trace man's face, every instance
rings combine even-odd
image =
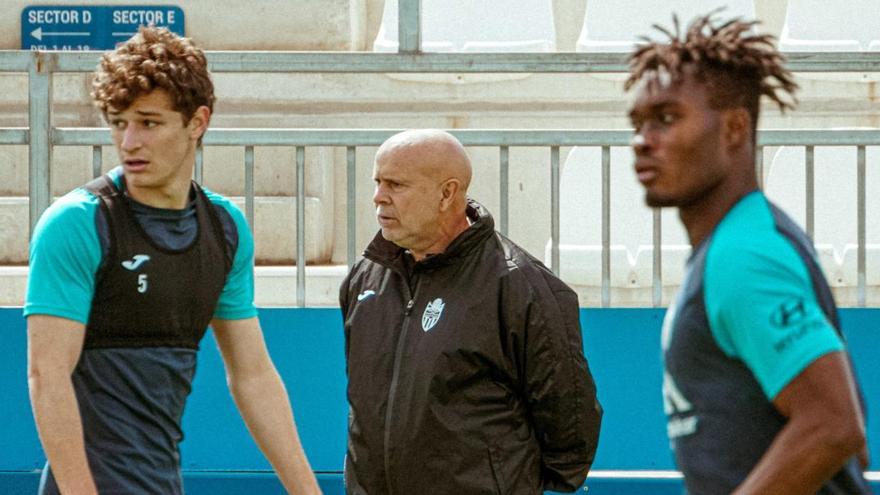
[[[152,191],[166,189],[174,184],[189,181],[194,163],[194,153],[198,138],[201,134],[201,117],[194,117],[188,123],[184,123],[183,115],[174,109],[171,99],[163,89],[156,89],[135,99],[129,107],[121,111],[111,110],[107,115],[111,130],[111,135],[123,166],[127,187],[134,198],[143,201]]]
[[[635,170],[639,181],[644,187],[646,192],[645,201],[651,207],[676,206],[686,206],[698,201],[714,191],[726,177],[726,157],[722,149],[721,134],[721,111],[710,107],[708,89],[688,74],[679,81],[671,83],[660,76],[642,81],[630,113],[631,121],[635,129],[632,145],[636,157]]]
[[[438,230],[441,198],[440,183],[422,170],[418,163],[413,163],[419,157],[401,150],[391,150],[377,155],[374,167],[373,176],[375,187],[373,201],[376,206],[377,219],[384,238],[403,248],[419,250],[431,246],[440,234]]]

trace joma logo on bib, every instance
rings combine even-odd
[[[441,317],[445,304],[440,297],[430,302],[429,302],[422,316],[422,327],[425,332],[427,332],[433,328],[437,324]]]

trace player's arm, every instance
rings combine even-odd
[[[83,191],[77,190],[54,202],[39,220],[30,243],[29,273],[24,311],[27,321],[28,349],[28,384],[32,407],[39,436],[57,483],[63,494],[95,494],[96,488],[85,453],[83,428],[71,377],[82,351],[88,317],[95,285],[95,276],[102,258],[102,253],[96,227],[97,200]]]
[[[225,365],[228,386],[239,411],[256,443],[272,465],[287,491],[296,494],[319,494],[320,490],[306,457],[298,436],[289,399],[283,383],[269,356],[258,320],[254,318],[235,320],[213,319],[212,325]]]
[[[738,495],[772,493],[780,495],[814,493],[843,466],[845,462],[861,451],[865,445],[864,421],[847,357],[842,351],[821,356],[806,368],[781,391],[772,402],[789,421],[743,484],[734,492]]]
[[[73,320],[45,315],[32,315],[27,318],[28,352],[28,381],[30,398],[40,440],[61,493],[74,495],[97,494],[96,486],[89,467],[85,450],[81,419],[71,377],[81,353],[85,332],[83,324]]]
[[[578,490],[586,477],[596,452],[602,416],[602,409],[596,397],[596,388],[583,351],[577,296],[556,279],[540,279],[520,283],[521,287],[511,289],[509,293],[519,292],[524,299],[512,298],[505,306],[520,309],[504,317],[506,321],[524,329],[522,371],[525,382],[525,396],[535,432],[541,448],[543,488],[547,490],[570,492]],[[517,314],[523,318],[521,323],[517,322]],[[542,275],[532,274],[536,278]]]

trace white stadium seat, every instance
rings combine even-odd
[[[785,22],[779,41],[779,48],[783,51],[853,51],[880,50],[880,0],[852,0],[833,2],[821,0],[788,0]]]
[[[560,179],[560,273],[567,282],[578,285],[597,285],[601,283],[601,259],[602,231],[601,218],[602,198],[601,147],[573,147],[562,165]],[[640,254],[647,245],[649,250],[653,240],[653,212],[644,203],[644,193],[632,170],[633,158],[631,149],[627,147],[612,147],[610,155],[610,219],[611,287],[649,287],[652,282],[652,257]],[[677,249],[683,245],[689,249],[687,238],[673,209],[664,209],[661,222],[663,247],[673,246]],[[674,254],[662,258],[665,284],[667,275],[681,271],[684,263],[678,263]],[[550,244],[548,240],[545,251],[545,264],[551,265]]]
[[[573,147],[562,164],[560,176],[560,244],[584,244],[601,245],[601,230],[602,152],[601,147]],[[640,245],[651,245],[653,239],[653,210],[644,204],[644,192],[633,171],[634,158],[630,147],[611,147],[610,160],[611,244],[624,245],[633,256]],[[668,209],[662,215],[663,244],[688,244],[674,210]]]
[[[687,244],[666,244],[661,247],[661,277],[663,286],[679,286],[683,280],[687,261],[691,252],[691,246]],[[635,272],[640,287],[648,288],[653,286],[653,245],[639,246],[635,260]]]
[[[552,0],[422,0],[421,14],[422,22],[421,32],[422,52],[555,52],[555,30]],[[373,46],[374,52],[394,52],[398,50],[398,0],[385,0],[382,23]]]
[[[855,244],[850,244],[845,247],[841,261],[841,269],[844,279],[848,285],[856,286],[858,278],[858,246]],[[871,286],[880,286],[880,244],[866,243],[866,285]]]
[[[587,287],[600,287],[602,280],[602,247],[595,245],[564,245],[560,246],[560,275],[568,284]],[[635,261],[624,246],[616,245],[611,245],[609,249],[610,255],[610,286],[617,288],[635,287],[639,285],[634,270]],[[548,244],[545,251],[545,258],[549,267],[550,245]]]
[[[631,52],[639,36],[656,37],[659,32],[651,28],[654,23],[667,28],[671,27],[673,12],[677,15],[683,29],[695,16],[705,14],[715,8],[726,5],[725,9],[717,14],[721,18],[741,17],[747,20],[755,19],[754,0],[670,0],[666,1],[652,0],[588,0],[581,32],[576,47],[577,52]]]
[[[815,199],[814,209],[816,213],[814,239],[817,245],[831,246],[839,262],[843,257],[846,246],[857,244],[857,149],[853,146],[814,147]],[[803,227],[806,223],[805,176],[805,147],[781,147],[773,158],[765,183],[765,190],[770,199],[788,213]],[[866,230],[868,243],[880,243],[880,147],[868,147],[866,151]]]
[[[831,287],[845,287],[854,285],[854,278],[847,277],[843,268],[843,251],[838,252],[832,244],[815,244],[818,261],[824,275],[827,281]]]

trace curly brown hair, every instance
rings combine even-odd
[[[640,38],[647,43],[639,46],[629,59],[631,73],[624,86],[627,91],[645,77],[653,77],[660,73],[667,73],[673,82],[679,80],[686,74],[693,74],[697,81],[709,86],[710,105],[717,109],[745,107],[751,115],[753,130],[757,125],[760,95],[765,95],[778,105],[781,111],[794,108],[797,102],[794,93],[798,87],[791,73],[783,66],[785,59],[775,48],[772,35],[753,33],[752,28],[759,22],[755,21],[747,22],[737,18],[718,24],[713,17],[720,9],[692,20],[682,35],[677,16],[673,15],[674,32],[657,25],[652,26],[668,37],[666,42],[655,42],[645,36]]]
[[[194,45],[190,39],[181,37],[165,28],[141,26],[139,32],[115,50],[104,54],[94,75],[92,98],[105,117],[109,111],[120,111],[129,107],[135,99],[157,88],[165,90],[173,102],[175,110],[181,112],[185,123],[189,122],[196,110],[203,105],[212,110],[215,99],[213,85],[208,71],[206,58],[203,51]]]

